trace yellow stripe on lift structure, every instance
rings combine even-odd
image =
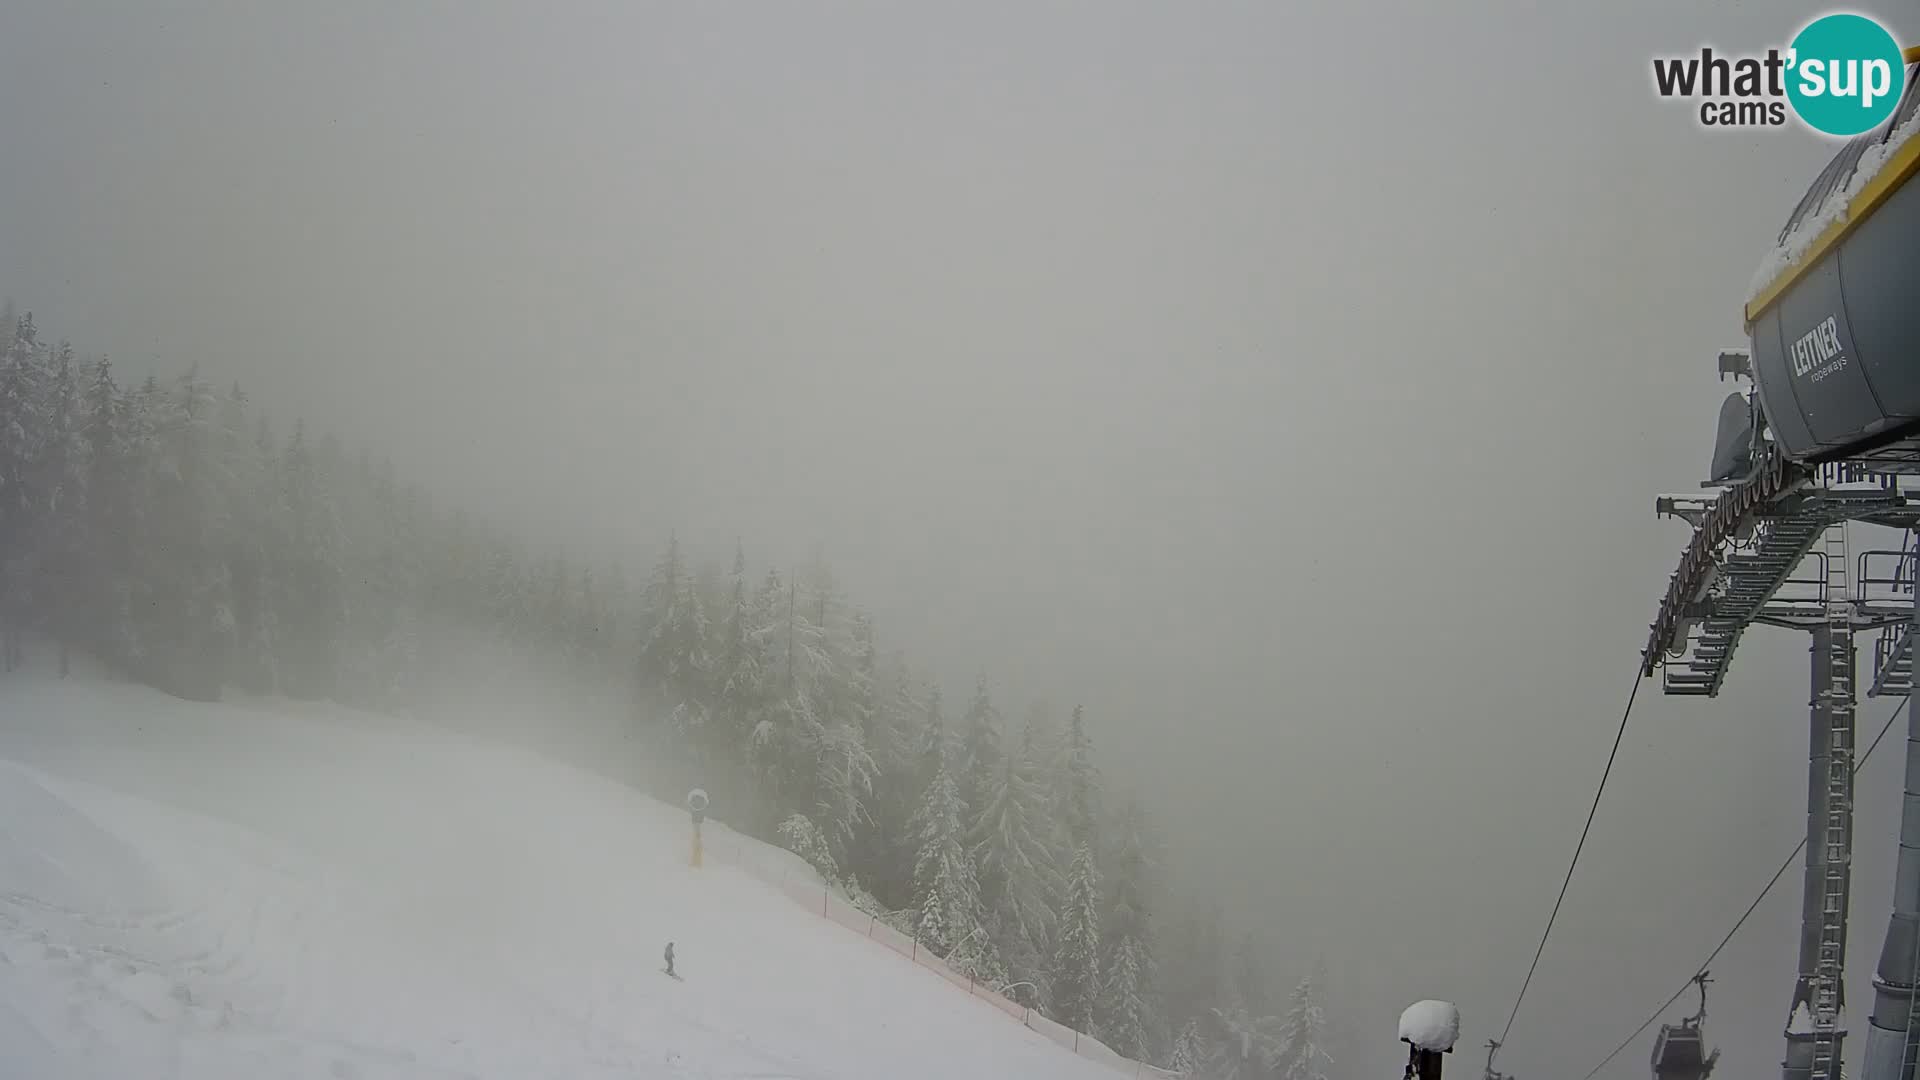
[[[1844,218],[1829,225],[1796,263],[1772,282],[1745,307],[1745,318],[1748,328],[1843,240],[1920,169],[1920,138],[1910,138],[1848,204]],[[1904,49],[1903,61],[1910,65],[1920,62],[1920,45]]]

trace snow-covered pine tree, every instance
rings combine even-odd
[[[33,526],[42,501],[36,483],[40,457],[47,436],[46,359],[30,314],[18,317],[0,359],[0,670],[12,670],[20,663],[23,638],[32,607],[32,572],[30,556]]]
[[[965,808],[946,762],[946,755],[936,751],[933,776],[913,824],[920,845],[914,873],[915,893],[914,930],[919,940],[938,954],[951,957],[977,955],[984,934],[975,867],[965,844]]]
[[[914,680],[903,655],[896,652],[876,666],[873,683],[872,735],[867,747],[874,764],[870,824],[857,848],[854,867],[861,883],[879,902],[892,909],[910,904],[914,845],[907,826],[923,789],[915,784],[919,766],[919,730],[923,720],[923,707],[917,699]]]
[[[1003,888],[999,863],[984,860],[979,845],[984,835],[983,816],[988,810],[990,789],[999,782],[1006,756],[1002,747],[998,713],[992,703],[986,681],[983,675],[977,680],[975,693],[959,725],[959,759],[954,771],[961,799],[968,811],[966,822],[969,843],[973,846],[980,873],[981,896],[988,911],[992,911]]]
[[[281,632],[276,639],[283,689],[292,696],[314,699],[331,699],[337,688],[342,629],[345,620],[340,536],[332,499],[305,435],[304,424],[298,424],[279,465],[287,505],[288,521],[284,588],[277,610]]]
[[[1137,801],[1128,799],[1110,830],[1112,839],[1104,878],[1110,900],[1104,923],[1101,971],[1103,977],[1097,1012],[1102,1040],[1129,1057],[1140,1058],[1148,1051],[1149,1033],[1158,1026],[1148,1001],[1154,974],[1152,922],[1147,902],[1151,866],[1143,812]]]
[[[1100,968],[1101,982],[1098,1001],[1099,1037],[1113,1049],[1129,1058],[1144,1059],[1147,1054],[1149,1010],[1145,997],[1147,959],[1140,944],[1131,938],[1123,938],[1107,949]]]
[[[1003,747],[1000,716],[992,701],[985,678],[981,676],[977,682],[975,693],[960,724],[961,758],[956,774],[962,800],[977,813],[986,805],[986,791],[1001,771],[1006,754]]]
[[[1078,845],[1067,874],[1063,906],[1057,918],[1058,928],[1052,975],[1054,1018],[1080,1032],[1093,1031],[1099,987],[1100,927],[1099,878],[1092,845],[1084,843]]]
[[[268,456],[250,430],[244,393],[236,383],[221,404],[220,435],[230,511],[224,544],[234,616],[234,640],[224,681],[258,695],[275,690],[271,655],[270,576],[269,570],[273,539],[267,514],[269,486]]]
[[[1210,1080],[1268,1080],[1271,1074],[1270,1066],[1281,1048],[1276,1036],[1278,1021],[1270,1016],[1253,1017],[1240,1006],[1214,1010],[1215,1033],[1208,1045],[1202,1072]]]
[[[840,866],[848,865],[856,839],[872,824],[871,806],[876,765],[867,744],[873,713],[873,659],[870,618],[844,602],[822,562],[817,581],[826,592],[815,600],[820,641],[819,654],[812,676],[813,725],[808,733],[816,751],[816,812]]]
[[[771,695],[767,718],[762,723],[762,752],[778,757],[782,779],[780,812],[804,812],[821,826],[839,861],[866,814],[871,797],[873,765],[861,735],[855,676],[852,661],[851,617],[824,562],[817,558],[787,584],[783,607],[774,618],[773,651],[775,694]]]
[[[871,881],[884,870],[887,826],[882,819],[880,806],[884,792],[882,754],[877,748],[890,737],[886,729],[889,719],[880,705],[879,663],[871,615],[855,609],[849,618],[849,653],[845,661],[847,672],[842,686],[844,721],[858,736],[866,761],[867,775],[865,785],[850,785],[862,803],[853,815],[854,827],[844,846],[845,862],[854,878],[863,883]]]
[[[776,569],[770,569],[753,596],[749,639],[758,643],[767,667],[755,693],[754,725],[749,736],[746,758],[757,781],[752,787],[755,806],[751,819],[757,830],[770,829],[788,813],[808,805],[808,786],[812,772],[799,731],[792,722],[789,687],[794,664],[788,659],[790,635],[783,629],[790,616],[792,590]]]
[[[955,759],[958,755],[957,745],[944,719],[942,691],[936,682],[928,685],[925,707],[925,719],[921,731],[921,739],[916,751],[918,761],[915,787],[923,793],[932,781],[936,769],[942,761]]]
[[[1168,1062],[1168,1069],[1182,1080],[1188,1080],[1196,1076],[1204,1060],[1205,1052],[1197,1020],[1189,1019],[1180,1028],[1174,1039]]]
[[[255,469],[252,483],[243,490],[248,534],[241,539],[241,547],[258,559],[257,579],[253,584],[251,624],[242,640],[240,651],[260,692],[282,692],[286,680],[281,659],[290,619],[298,614],[289,610],[294,582],[293,569],[292,514],[284,467],[270,422],[262,415],[254,425],[253,437]]]
[[[871,822],[868,804],[872,797],[874,765],[862,738],[860,729],[841,711],[837,710],[817,723],[813,736],[816,745],[818,813],[826,825],[825,833],[838,861],[844,862],[854,840]]]
[[[125,670],[140,650],[133,616],[135,549],[138,537],[136,504],[138,475],[129,428],[129,402],[113,378],[111,361],[103,357],[91,369],[85,394],[85,438],[87,449],[87,548],[91,570],[85,601],[89,643],[105,661]]]
[[[1062,759],[1065,733],[1054,714],[1052,707],[1046,701],[1036,701],[1025,710],[1020,730],[1020,751],[1040,768],[1043,779],[1053,764]]]
[[[1091,741],[1086,731],[1082,706],[1076,706],[1072,713],[1066,738],[1054,776],[1055,801],[1065,828],[1068,847],[1072,850],[1084,845],[1097,850],[1100,812],[1100,778],[1094,761]]]
[[[863,610],[852,610],[848,618],[846,672],[842,693],[846,718],[859,732],[863,743],[871,755],[882,738],[880,729],[881,717],[877,699],[878,661],[872,617]]]
[[[46,435],[36,486],[42,494],[39,521],[32,540],[33,562],[41,583],[35,588],[37,622],[48,629],[59,643],[64,671],[68,649],[85,638],[85,589],[90,577],[86,563],[85,504],[87,469],[81,373],[76,369],[72,347],[64,342],[55,352],[46,387]]]
[[[1272,1067],[1279,1080],[1327,1080],[1325,1069],[1334,1062],[1326,1049],[1327,1026],[1319,988],[1311,975],[1298,982],[1290,996],[1288,1009],[1281,1022],[1278,1038],[1278,1052]]]
[[[722,798],[732,805],[747,808],[757,791],[747,768],[755,727],[760,719],[769,676],[768,636],[771,630],[765,605],[758,601],[748,578],[743,548],[737,546],[727,585],[727,596],[714,649],[715,673],[714,731],[722,774],[708,778]],[[749,824],[757,818],[751,812],[738,820]]]
[[[170,693],[196,700],[217,700],[227,669],[227,655],[234,629],[225,558],[217,539],[227,529],[227,489],[218,420],[218,398],[194,368],[176,381],[172,392],[158,395],[154,420],[157,453],[150,473],[146,522],[148,536],[142,635],[151,644],[145,675]]]
[[[1021,999],[1032,1005],[1049,1001],[1051,943],[1055,905],[1063,888],[1048,836],[1044,795],[1036,764],[1020,752],[1002,754],[998,771],[982,780],[984,804],[969,835],[980,871],[982,896],[991,938],[1012,979],[1035,984]]]
[[[804,815],[792,814],[777,828],[781,845],[801,857],[829,884],[840,882],[840,869],[836,864],[826,837],[818,825]]]
[[[668,546],[645,588],[642,600],[647,629],[640,649],[639,668],[641,682],[648,693],[655,722],[667,719],[677,728],[680,750],[697,754],[707,745],[704,730],[709,706],[708,679],[711,667],[707,656],[708,636],[705,614],[700,603],[693,576],[687,571],[675,533],[670,535]]]
[[[903,651],[894,650],[877,666],[875,682],[875,737],[870,748],[881,774],[890,779],[898,778],[917,795],[918,789],[913,780],[919,765],[927,721],[923,685],[915,676]],[[905,812],[898,816],[902,824],[913,806],[909,797]]]

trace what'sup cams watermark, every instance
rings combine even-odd
[[[1816,19],[1802,28],[1785,48],[1773,47],[1760,54],[1724,54],[1708,46],[1690,54],[1655,57],[1652,61],[1653,84],[1658,97],[1696,103],[1698,122],[1708,128],[1779,128],[1795,117],[1812,130],[1828,136],[1850,137],[1875,128],[1892,114],[1906,88],[1906,68],[1899,43],[1885,27],[1865,15],[1835,12]]]

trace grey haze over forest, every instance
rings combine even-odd
[[[1736,340],[1748,276],[1830,147],[1804,133],[1708,134],[1649,87],[1652,54],[1777,44],[1806,14],[1792,3],[1350,5],[1298,4],[649,5],[21,3],[0,35],[0,290],[54,334],[137,373],[184,366],[242,384],[266,411],[387,452],[405,476],[533,541],[644,572],[673,532],[701,557],[793,565],[821,550],[882,641],[933,667],[955,708],[983,672],[1008,713],[1083,703],[1106,769],[1153,808],[1170,872],[1266,939],[1293,971],[1324,959],[1341,1022],[1360,1027],[1355,1073],[1398,1067],[1392,1020],[1407,1000],[1453,997],[1478,1044],[1505,1022],[1586,810],[1683,527],[1653,520],[1654,494],[1695,489],[1711,446],[1715,350]],[[1525,1078],[1589,1067],[1673,990],[1791,847],[1803,813],[1803,643],[1761,633],[1719,700],[1642,698],[1588,851],[1501,1064]],[[1712,1024],[1734,1072],[1772,1067],[1792,980],[1794,889],[1778,892],[1718,963]],[[1862,772],[1855,1029],[1889,888],[1900,768],[1890,753]],[[1920,42],[1920,16],[1886,10],[1895,32]],[[1608,1075],[1644,1068],[1635,1048]]]

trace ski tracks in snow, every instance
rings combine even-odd
[[[232,824],[0,761],[0,822],[9,843],[0,856],[0,1074],[57,1078],[138,1075],[216,1080],[282,1077],[323,1080],[407,1080],[553,1075],[688,1080],[823,1079],[703,1015],[703,1001],[683,984],[648,985],[652,970],[624,968],[639,948],[623,942],[585,956],[564,954],[589,947],[578,940],[525,941],[478,934],[449,913],[420,910],[444,902],[436,894],[390,895],[366,888],[353,874]],[[529,979],[549,964],[569,964],[575,978]],[[534,986],[578,989],[577,1000],[555,1001]],[[555,1048],[575,1046],[571,1060],[555,1061]],[[102,910],[102,897],[124,903]]]
[[[338,882],[318,867],[298,865],[244,830],[0,762],[0,809],[10,823],[5,861],[0,861],[0,1027],[8,1053],[31,1054],[29,1074],[38,1076],[323,1077],[333,1080],[380,1080],[385,1077],[478,1076],[480,1072],[419,1061],[411,1052],[346,1036],[355,1026],[316,1007],[330,958],[324,945],[341,914]],[[130,898],[133,903],[106,909],[84,903],[80,896]]]

